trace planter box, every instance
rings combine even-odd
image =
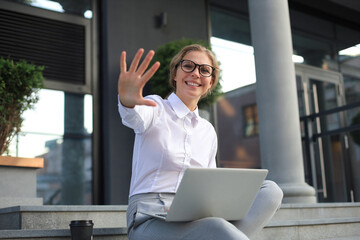
[[[43,168],[44,164],[44,160],[41,158],[23,158],[4,156],[0,156],[0,208],[22,205],[42,205],[43,201],[42,198],[36,198],[36,170],[39,168]]]

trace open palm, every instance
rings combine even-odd
[[[136,54],[130,66],[129,70],[127,70],[126,59],[126,52],[124,51],[122,52],[120,62],[120,74],[118,80],[118,92],[120,99],[121,104],[126,107],[132,108],[136,105],[156,106],[156,103],[153,101],[144,99],[142,93],[145,85],[155,73],[161,64],[158,62],[154,63],[148,70],[146,70],[155,53],[153,50],[149,51],[142,63],[139,65],[140,60],[144,52],[144,49],[140,48]]]

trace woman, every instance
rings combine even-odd
[[[217,151],[217,138],[215,130],[210,123],[199,116],[197,105],[200,99],[205,96],[215,87],[218,82],[219,71],[216,59],[210,50],[197,44],[184,47],[172,60],[170,64],[170,83],[175,89],[166,100],[154,94],[143,98],[142,93],[143,88],[160,66],[158,61],[146,71],[155,51],[150,51],[139,66],[140,59],[144,52],[143,48],[138,50],[128,70],[126,64],[126,53],[122,51],[120,63],[121,72],[118,80],[119,110],[123,124],[133,129],[136,134],[135,139],[132,167],[132,174],[127,214],[128,236],[130,240],[143,239],[225,239],[247,240],[249,236],[264,227],[280,206],[282,198],[282,190],[273,182],[265,180],[246,218],[240,221],[229,222],[221,218],[206,218],[191,222],[170,223],[151,216],[145,213],[165,213],[171,203],[186,168],[195,167],[216,168],[215,156]]]

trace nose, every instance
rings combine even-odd
[[[195,75],[196,77],[200,77],[200,66],[196,66],[194,70],[192,71],[192,75]]]

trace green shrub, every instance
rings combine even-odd
[[[38,90],[43,87],[44,78],[42,73],[45,67],[41,66],[37,66],[30,64],[23,60],[16,62],[10,59],[5,59],[1,57],[0,60],[0,155],[2,155],[7,149],[12,139],[19,131],[23,120],[21,115],[26,110],[32,108],[34,104],[38,101]]]
[[[199,44],[208,48],[211,49],[209,45],[203,41],[196,41],[191,39],[182,39],[166,43],[158,48],[152,62],[159,61],[161,65],[158,70],[149,82],[151,88],[151,92],[160,96],[164,98],[168,96],[173,90],[169,83],[169,79],[170,71],[169,69],[172,58],[184,47],[191,44]],[[204,98],[200,100],[199,104],[199,108],[207,106],[215,102],[217,98],[223,94],[221,87],[221,76],[220,76],[218,85],[213,89],[211,94]]]

